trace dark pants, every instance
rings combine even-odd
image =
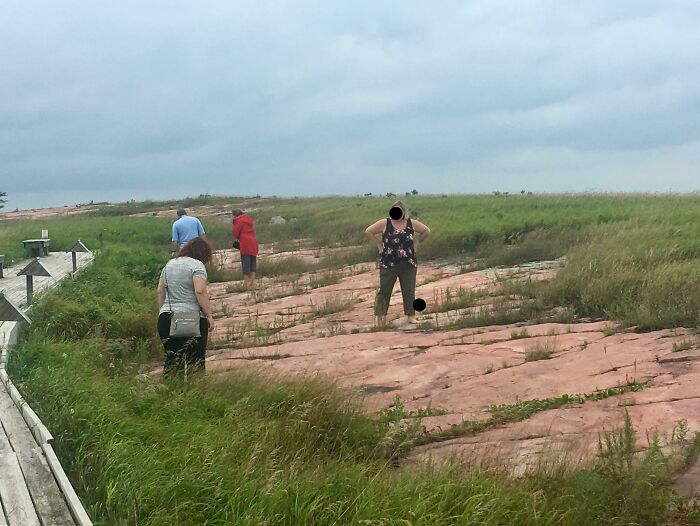
[[[256,256],[248,255],[243,255],[242,253],[241,257],[242,271],[244,274],[248,274],[256,272]]]
[[[170,375],[174,373],[183,372],[186,374],[205,369],[205,354],[208,336],[208,321],[204,318],[200,318],[200,337],[169,337],[171,313],[165,312],[159,315],[157,325],[157,329],[163,345],[165,354],[164,361],[164,375]]]
[[[383,316],[387,314],[392,293],[397,278],[399,279],[403,300],[404,313],[408,316],[413,316],[415,313],[413,306],[415,295],[417,268],[409,262],[403,261],[390,268],[380,268],[380,286],[375,303],[375,314],[378,316]]]

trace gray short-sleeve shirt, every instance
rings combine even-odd
[[[166,299],[159,312],[178,312],[195,311],[201,309],[196,297],[193,280],[194,277],[200,277],[205,280],[207,279],[207,273],[204,264],[196,259],[188,257],[179,257],[169,261],[164,268],[161,274],[166,288]]]

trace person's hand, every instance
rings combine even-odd
[[[211,314],[207,316],[208,327],[209,331],[212,331],[214,329],[215,325],[215,323],[212,315]]]
[[[383,245],[378,244],[377,246],[379,254],[380,253],[384,252],[383,251]]]

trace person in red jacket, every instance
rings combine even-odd
[[[241,261],[245,284],[250,288],[253,288],[255,280],[256,262],[259,246],[254,230],[254,220],[240,209],[233,210],[233,233],[234,241],[238,243],[241,257]]]

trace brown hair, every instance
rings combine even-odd
[[[180,249],[179,256],[182,257],[190,257],[198,260],[205,264],[211,261],[212,259],[213,248],[209,242],[201,237],[197,237],[190,240]]]

